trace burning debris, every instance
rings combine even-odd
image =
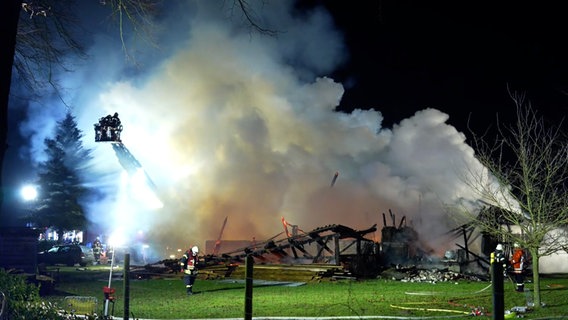
[[[306,231],[282,218],[283,232],[263,242],[253,242],[249,245],[232,251],[219,254],[222,242],[221,238],[227,221],[225,217],[218,239],[214,242],[213,253],[201,257],[202,277],[210,279],[237,277],[243,272],[242,265],[246,257],[253,257],[255,261],[255,270],[268,279],[276,280],[275,275],[282,276],[286,271],[295,272],[294,280],[309,281],[319,281],[323,279],[350,279],[378,277],[406,282],[421,282],[434,283],[463,280],[474,281],[488,281],[487,273],[467,273],[465,266],[482,258],[470,252],[466,254],[466,249],[447,250],[443,257],[436,258],[423,248],[417,233],[413,228],[407,225],[404,216],[397,225],[395,215],[389,210],[392,225],[388,225],[383,213],[382,243],[377,243],[365,237],[377,230],[376,224],[365,230],[355,230],[343,225],[329,225]],[[147,278],[167,274],[177,274],[179,267],[177,259],[169,259],[137,268],[131,272],[136,278]],[[464,258],[470,254],[479,258],[471,261]],[[285,237],[277,240],[282,233]]]
[[[341,269],[342,276],[358,278],[370,278],[378,276],[409,282],[430,282],[453,281],[466,278],[471,281],[481,281],[484,277],[468,270],[469,262],[485,263],[485,259],[469,251],[467,245],[457,250],[448,250],[443,257],[433,257],[433,250],[425,247],[414,229],[406,224],[406,217],[402,217],[398,223],[395,214],[388,210],[392,223],[388,225],[386,216],[383,212],[383,227],[381,231],[382,240],[379,244],[365,237],[377,230],[376,224],[365,230],[355,230],[343,225],[329,225],[305,231],[281,218],[284,232],[263,242],[254,242],[248,246],[218,255],[221,239],[221,234],[215,242],[214,254],[205,256],[204,261],[207,267],[232,266],[241,264],[246,256],[252,256],[258,265],[317,265],[330,265],[336,267],[318,275],[322,277],[333,277],[338,274],[337,269]],[[460,229],[466,238],[467,230]],[[286,236],[281,239],[275,239],[282,234]],[[470,262],[469,256],[477,258]]]
[[[377,230],[375,225],[365,230],[355,230],[342,225],[330,225],[314,229],[307,233],[282,219],[286,237],[278,240],[271,239],[231,252],[226,253],[221,256],[206,256],[206,263],[210,265],[229,262],[242,262],[245,257],[250,255],[260,264],[272,263],[323,264],[344,265],[357,274],[377,273],[373,268],[367,267],[376,265],[377,248],[375,243],[364,236]],[[292,226],[292,233],[287,229]]]
[[[471,281],[487,280],[487,273],[477,273],[469,272],[466,267],[471,262],[464,257],[477,256],[463,248],[456,250],[447,250],[443,257],[435,257],[430,250],[425,249],[416,231],[406,224],[406,217],[402,217],[398,223],[395,214],[389,210],[391,223],[387,225],[387,216],[383,214],[384,225],[381,231],[382,242],[376,242],[367,237],[378,230],[376,224],[364,230],[356,230],[343,225],[333,224],[306,231],[282,218],[283,232],[264,241],[245,242],[246,246],[227,252],[219,253],[223,243],[222,236],[229,217],[224,218],[218,238],[212,243],[211,253],[201,257],[202,278],[227,278],[237,276],[246,257],[252,257],[255,261],[255,270],[266,269],[266,277],[274,277],[274,270],[281,270],[275,274],[301,270],[302,281],[309,281],[325,279],[342,279],[373,278],[378,277],[406,282],[428,282],[432,283],[454,281],[465,279]],[[141,266],[136,267],[130,272],[138,279],[164,276],[168,274],[176,275],[179,271],[178,259],[172,258]]]
[[[332,179],[330,186],[331,189],[335,184],[339,175],[339,173],[340,172],[336,171]]]
[[[226,263],[241,263],[245,257],[250,255],[260,264],[274,263],[281,264],[285,263],[308,264],[329,264],[337,266],[341,265],[354,274],[363,275],[376,275],[377,246],[372,240],[366,239],[365,235],[376,231],[376,224],[365,230],[355,230],[342,225],[329,225],[306,232],[282,218],[282,222],[284,229],[285,238],[277,240],[274,237],[264,242],[256,243],[232,252],[225,253],[221,257],[214,255],[206,256],[206,264],[211,265]],[[218,247],[219,238],[215,246]]]

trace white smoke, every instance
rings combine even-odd
[[[290,1],[276,1],[254,9],[261,22],[280,32],[274,37],[252,32],[237,15],[229,16],[221,1],[201,1],[176,12],[163,26],[164,59],[146,53],[141,69],[133,71],[124,66],[119,44],[108,45],[108,37],[96,36],[89,64],[64,79],[77,90],[69,97],[85,137],[85,146],[94,149],[93,177],[100,179],[101,174],[115,184],[105,196],[88,205],[90,219],[109,228],[120,226],[135,231],[144,230],[162,246],[198,244],[216,238],[224,218],[229,216],[223,239],[266,239],[282,231],[280,216],[306,230],[330,224],[343,224],[356,229],[365,229],[376,223],[382,227],[382,213],[392,209],[401,219],[403,215],[432,246],[441,246],[440,236],[455,226],[445,210],[446,205],[474,199],[460,178],[465,171],[479,166],[463,134],[447,123],[448,115],[429,107],[389,129],[381,127],[383,117],[379,110],[355,110],[348,114],[335,112],[344,92],[343,86],[327,76],[346,58],[341,34],[335,29],[328,14],[320,9],[294,16]],[[164,207],[158,210],[150,210],[120,192],[120,167],[110,146],[93,142],[93,124],[103,115],[119,112],[124,128],[122,140],[154,180]],[[53,123],[54,117],[31,111],[27,127],[36,127],[37,123]],[[330,183],[336,170],[340,175],[332,189]],[[43,142],[43,134],[36,132],[34,141]],[[38,142],[31,142],[36,152]]]

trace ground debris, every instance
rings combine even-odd
[[[419,268],[412,266],[413,267],[399,268],[391,268],[382,272],[379,277],[404,282],[421,282],[432,283],[464,280],[473,281],[484,281],[479,275],[469,275],[449,270],[450,269],[437,269],[439,268],[425,269]]]
[[[130,274],[131,278],[136,279],[140,279],[161,278],[167,276],[177,275],[179,271],[179,264],[177,260],[173,259],[165,259],[151,264],[147,264],[143,266],[130,266]]]

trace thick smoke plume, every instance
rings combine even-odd
[[[107,192],[87,205],[90,219],[112,230],[119,228],[126,234],[144,232],[149,240],[160,247],[184,247],[217,238],[224,218],[229,217],[223,238],[236,240],[266,239],[282,232],[281,217],[305,230],[331,224],[343,224],[356,229],[365,229],[376,223],[382,227],[382,214],[390,209],[399,217],[403,216],[434,247],[443,249],[441,236],[456,225],[445,208],[473,198],[460,177],[464,171],[478,166],[463,134],[447,123],[449,115],[428,107],[391,128],[383,128],[380,110],[367,105],[350,113],[335,112],[344,92],[343,86],[327,76],[347,57],[341,33],[334,29],[332,18],[324,10],[296,13],[287,1],[275,1],[253,10],[263,24],[278,32],[275,37],[252,32],[238,14],[226,12],[222,1],[200,1],[198,6],[190,2],[179,4],[161,24],[162,52],[141,55],[141,66],[134,70],[128,68],[116,40],[104,35],[95,35],[91,52],[92,60],[72,74],[65,75],[65,83],[72,88],[68,97],[85,135],[85,146],[95,150],[90,185]],[[156,185],[163,208],[151,209],[122,186],[121,169],[110,145],[94,142],[93,124],[103,115],[118,112],[124,126],[122,140],[143,166]],[[54,120],[43,114],[31,112],[28,127]],[[38,158],[43,132],[33,132],[35,154]],[[340,172],[337,181],[329,187],[335,172]]]

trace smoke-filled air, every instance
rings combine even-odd
[[[83,145],[94,150],[86,186],[102,191],[103,196],[89,198],[85,206],[90,221],[105,228],[133,236],[141,232],[157,247],[199,245],[218,237],[224,218],[229,217],[222,239],[235,240],[268,239],[282,231],[281,217],[305,230],[332,224],[342,224],[355,229],[365,229],[375,224],[382,228],[382,214],[391,211],[411,225],[431,247],[444,249],[444,234],[457,225],[448,208],[475,199],[463,182],[463,173],[479,167],[472,148],[466,144],[464,135],[447,123],[450,115],[426,106],[416,106],[418,112],[390,128],[383,128],[380,106],[354,106],[351,113],[336,112],[345,88],[328,75],[349,58],[341,32],[334,27],[332,18],[322,8],[299,12],[293,9],[291,1],[273,1],[251,8],[259,24],[276,31],[276,35],[261,34],[251,28],[236,8],[228,7],[226,1],[180,1],[156,20],[157,49],[131,38],[125,41],[136,62],[126,58],[117,39],[108,35],[117,31],[94,24],[102,33],[93,35],[88,61],[77,64],[74,72],[61,75],[68,101],[84,135]],[[138,192],[133,177],[126,177],[110,143],[94,143],[93,125],[100,117],[118,112],[123,125],[122,142],[140,163],[155,186],[155,195]],[[23,127],[30,138],[30,148],[37,162],[42,160],[43,140],[66,110],[58,99],[53,99],[49,115],[42,106],[30,106],[29,117]]]

